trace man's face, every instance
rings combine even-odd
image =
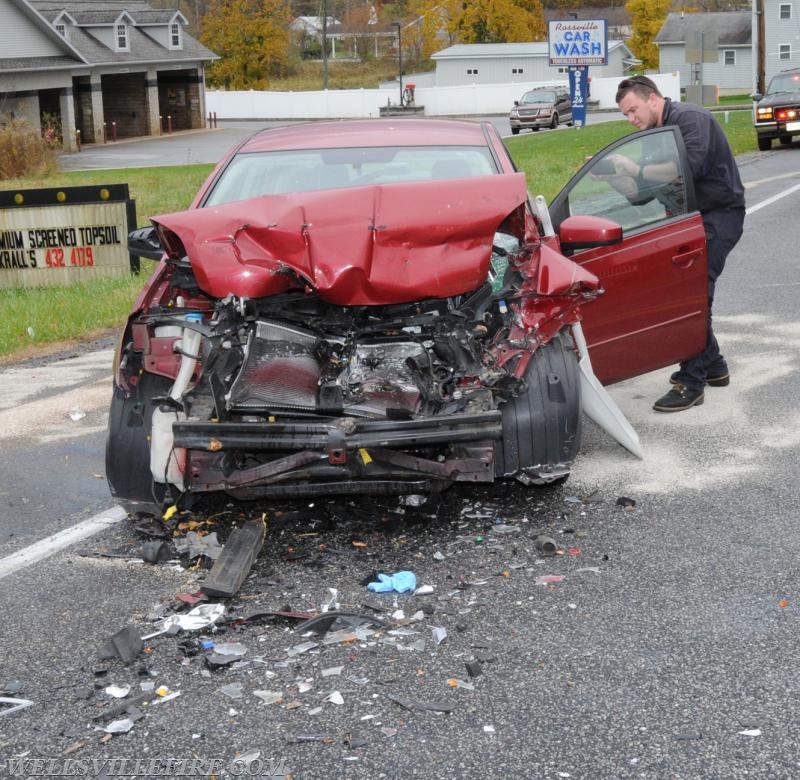
[[[629,91],[619,103],[619,108],[628,121],[634,125],[638,130],[650,129],[659,126],[661,119],[661,108],[658,97],[652,92],[645,100],[633,91]]]

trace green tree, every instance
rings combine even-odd
[[[634,54],[642,60],[644,68],[655,69],[659,68],[659,55],[654,40],[664,23],[671,8],[672,0],[629,0],[625,7],[631,17],[633,32],[629,45]]]
[[[200,40],[222,58],[210,67],[207,73],[209,84],[234,89],[263,89],[268,87],[270,78],[283,76],[289,63],[289,24],[292,18],[291,8],[287,0],[215,0],[202,21]]]

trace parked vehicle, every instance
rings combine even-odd
[[[766,95],[757,93],[752,96],[754,101],[754,122],[759,150],[766,151],[770,149],[774,139],[778,139],[782,145],[791,145],[793,136],[800,135],[800,67],[779,72],[770,81]]]
[[[219,492],[241,499],[348,494],[431,493],[457,483],[517,479],[529,485],[565,480],[580,446],[583,410],[637,455],[638,438],[601,385],[670,364],[704,343],[706,314],[705,234],[693,197],[679,132],[669,127],[624,137],[587,163],[548,210],[542,198],[533,199],[491,123],[408,118],[305,124],[260,131],[235,149],[215,168],[187,211],[152,218],[154,226],[134,232],[129,244],[133,253],[161,260],[132,309],[116,356],[106,455],[107,475],[112,494],[132,510]],[[600,175],[605,154],[645,155],[652,149],[673,154],[681,179],[669,200],[658,192],[634,205]]]
[[[572,108],[570,94],[568,88],[539,88],[528,91],[519,100],[515,101],[509,116],[512,134],[516,135],[523,129],[538,131],[541,127],[556,129],[561,123],[572,124]]]

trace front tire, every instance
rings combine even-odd
[[[512,126],[511,131],[513,135],[518,135],[520,131],[520,128],[513,128]]]
[[[757,138],[758,149],[761,151],[769,151],[771,148],[772,142],[770,138],[762,137]]]
[[[579,372],[577,355],[567,335],[561,334],[552,341],[538,348],[532,357],[525,374],[526,389],[502,405],[502,441],[497,443],[495,454],[495,472],[498,477],[508,478],[515,477],[526,483],[545,484],[564,481],[579,450],[582,431],[582,419]]]
[[[557,129],[559,125],[559,118],[557,113],[553,113],[550,124],[550,129]]]

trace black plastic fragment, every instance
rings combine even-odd
[[[98,652],[98,657],[103,660],[119,657],[126,666],[134,661],[143,650],[143,642],[140,635],[137,630],[129,626],[114,634]]]
[[[260,551],[264,541],[266,530],[264,523],[260,521],[249,521],[231,533],[220,555],[215,562],[208,576],[201,587],[202,592],[214,597],[231,598],[237,593]]]
[[[454,705],[442,702],[427,702],[411,699],[398,694],[386,693],[387,698],[404,708],[411,711],[427,711],[449,713],[455,709]]]

